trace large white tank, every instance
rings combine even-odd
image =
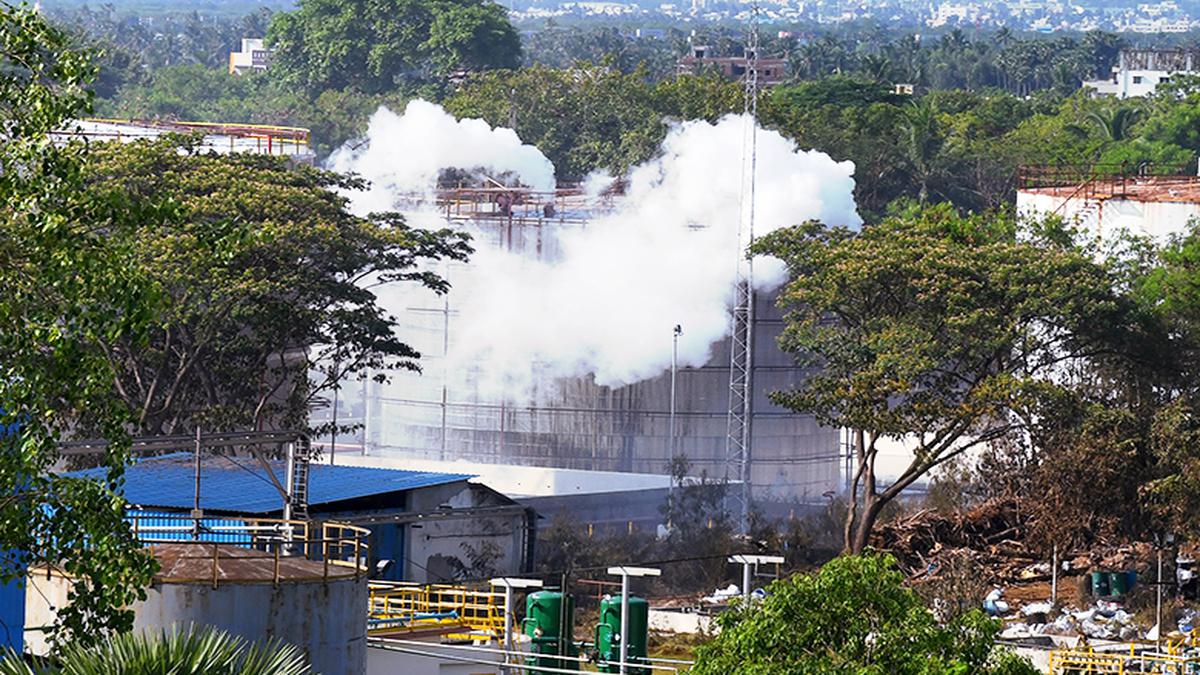
[[[389,458],[463,461],[605,471],[666,474],[670,457],[670,373],[622,387],[599,386],[590,377],[559,380],[556,393],[536,402],[513,403],[487,398],[445,358],[462,337],[475,329],[457,311],[458,303],[478,285],[490,283],[469,264],[454,263],[439,270],[451,281],[452,291],[447,296],[413,293],[384,301],[399,320],[398,333],[421,353],[422,372],[391,371],[388,383],[346,384],[340,394],[338,417],[341,424],[363,423],[365,436],[339,438],[339,444],[356,444],[363,453]],[[839,430],[820,426],[811,415],[798,414],[773,404],[768,398],[769,391],[791,388],[805,377],[805,370],[775,345],[784,322],[772,296],[760,296],[756,301],[750,478],[756,499],[766,502],[825,504],[827,492],[841,488],[841,447]],[[457,201],[444,199],[445,215],[470,230],[476,249],[504,249],[538,261],[559,256],[554,229],[588,227],[595,205],[578,197],[557,197],[553,203],[538,193],[521,193],[521,201],[506,213],[467,190]],[[694,475],[725,476],[730,360],[728,338],[711,346],[712,357],[704,367],[680,369],[677,380],[675,452],[687,456]]]

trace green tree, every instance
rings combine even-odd
[[[695,675],[816,675],[822,673],[921,675],[948,675],[962,673],[1032,675],[1037,672],[1030,664],[992,646],[1001,625],[975,609],[941,625],[915,592],[904,586],[904,578],[889,556],[870,555],[838,557],[811,575],[798,574],[771,584],[766,598],[747,607],[739,607],[720,615],[721,633],[696,651]]]
[[[95,645],[73,644],[64,649],[53,663],[28,664],[16,653],[0,660],[0,675],[57,675],[68,673],[75,675],[159,675],[163,673],[178,675],[308,675],[311,671],[302,652],[293,646],[276,641],[249,643],[240,638],[209,627],[169,633],[129,633],[112,636]]]
[[[143,216],[110,195],[83,196],[81,173],[86,149],[82,143],[53,143],[52,132],[88,110],[90,98],[87,88],[96,72],[87,54],[71,50],[68,36],[46,24],[37,12],[0,3],[0,122],[6,135],[0,149],[0,281],[0,421],[6,426],[0,438],[0,583],[23,577],[26,566],[48,566],[64,571],[77,579],[52,637],[86,644],[113,630],[128,629],[133,617],[126,608],[143,595],[156,567],[123,521],[124,503],[118,494],[128,450],[128,412],[111,394],[112,372],[99,345],[113,338],[137,340],[157,305],[152,286],[127,264],[128,250],[113,237]],[[56,445],[65,434],[82,432],[102,434],[110,443],[100,462],[109,470],[104,482],[65,478],[51,473],[59,458]],[[73,422],[81,413],[93,421],[89,429],[81,430]]]
[[[1101,338],[1092,329],[1123,325],[1107,272],[1056,230],[1029,230],[1000,213],[963,217],[943,205],[924,209],[909,208],[857,233],[814,223],[773,233],[757,242],[755,250],[785,260],[792,276],[779,297],[788,319],[779,346],[818,370],[796,389],[772,393],[772,400],[785,407],[814,414],[822,423],[859,430],[844,541],[846,551],[863,552],[882,508],[919,478],[962,453],[1025,429],[1021,410],[1058,386],[1053,374],[1067,363],[1082,364]],[[911,445],[913,460],[889,485],[881,486],[875,461],[885,438]]]
[[[411,229],[395,213],[360,218],[347,212],[347,198],[338,193],[362,188],[361,181],[305,166],[290,166],[284,158],[242,154],[220,156],[199,150],[189,139],[169,138],[160,142],[108,143],[95,148],[86,174],[90,191],[119,194],[134,203],[151,206],[158,216],[123,234],[138,270],[161,287],[169,301],[147,337],[105,341],[107,359],[116,376],[113,395],[134,411],[137,430],[147,434],[171,434],[195,424],[225,428],[304,425],[308,406],[333,383],[355,378],[369,369],[382,377],[389,368],[417,369],[418,353],[394,335],[394,321],[361,282],[416,282],[440,292],[448,285],[421,265],[444,258],[463,260],[469,251],[464,234]],[[310,383],[308,372],[320,368],[327,377]]]
[[[275,52],[272,70],[276,76],[315,95],[324,90],[354,87],[369,93],[384,93],[395,90],[403,80],[420,80],[432,75],[444,75],[459,69],[513,68],[520,64],[520,42],[515,30],[508,21],[503,7],[481,0],[387,0],[379,3],[362,0],[301,0],[295,11],[279,13],[273,17],[266,37]]]
[[[662,116],[653,109],[654,93],[641,71],[626,75],[604,65],[581,64],[569,70],[558,70],[537,66],[516,71],[497,71],[479,74],[444,101],[445,108],[456,116],[482,118],[492,125],[512,127],[524,142],[535,145],[553,162],[560,178],[580,178],[597,169],[621,171],[652,156],[667,131]]]

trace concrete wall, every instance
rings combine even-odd
[[[215,589],[209,584],[155,583],[148,591],[146,600],[135,604],[135,630],[157,630],[192,625],[210,625],[250,640],[278,639],[300,647],[311,660],[314,672],[320,675],[362,675],[366,668],[367,581],[348,578],[330,581],[282,582],[278,585],[223,583]],[[48,577],[44,570],[31,572],[27,594],[26,625],[32,627],[53,624],[56,608],[65,605],[70,581],[56,572]],[[46,654],[47,648],[42,632],[29,632],[26,638],[26,649],[35,654]]]
[[[469,549],[479,552],[488,549],[498,553],[493,562],[494,568],[489,572],[476,571],[473,576],[488,577],[496,574],[515,575],[527,570],[528,537],[536,537],[536,532],[526,532],[530,524],[526,512],[506,500],[496,500],[484,486],[469,486],[451,491],[425,490],[414,492],[410,510],[415,513],[437,513],[443,504],[455,509],[480,511],[474,515],[464,514],[460,517],[451,517],[452,511],[445,517],[424,519],[420,522],[407,524],[406,541],[406,579],[419,582],[445,582],[446,565],[452,558],[469,567]]]

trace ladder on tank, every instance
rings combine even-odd
[[[302,436],[288,445],[287,477],[289,494],[288,499],[289,512],[286,518],[297,520],[308,520],[308,504],[310,465],[312,457],[312,448],[311,443],[307,436]]]

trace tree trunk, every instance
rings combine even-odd
[[[852,555],[861,555],[867,548],[872,533],[882,507],[886,504],[886,500],[881,499],[878,494],[865,494],[861,511],[856,520],[854,530],[854,534],[849,551]]]

